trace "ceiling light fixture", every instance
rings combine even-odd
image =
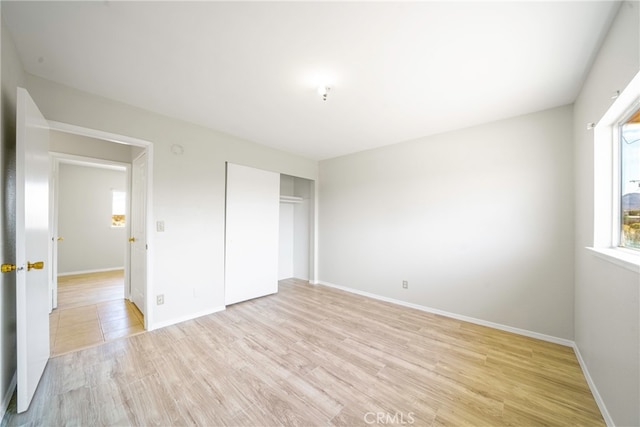
[[[330,87],[326,86],[319,86],[317,90],[318,94],[322,97],[323,101],[326,101],[327,99],[328,92],[330,91]]]

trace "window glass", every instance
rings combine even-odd
[[[620,128],[620,166],[621,174],[620,178],[621,204],[620,214],[621,220],[621,230],[620,246],[629,248],[640,249],[640,110],[637,110]]]
[[[116,191],[112,191],[112,227],[125,227],[126,197],[126,192]]]

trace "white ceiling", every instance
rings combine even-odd
[[[619,4],[611,1],[529,2],[161,2],[2,2],[2,13],[27,72],[72,87],[314,159],[323,159],[572,103],[580,89],[587,70]],[[327,102],[323,102],[316,91],[321,83],[331,87]]]

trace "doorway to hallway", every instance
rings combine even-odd
[[[50,315],[50,331],[51,355],[54,356],[74,351],[116,339],[134,335],[144,332],[144,317],[138,308],[124,297],[124,270],[62,276],[58,277],[58,308],[52,311]]]

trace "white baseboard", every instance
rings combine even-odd
[[[429,307],[411,303],[366,292],[318,280],[317,284],[323,285],[367,297],[399,305],[459,320],[465,321],[471,323],[521,335],[537,339],[570,347],[574,347],[574,342],[570,340],[514,327],[471,317]]]
[[[573,348],[586,380],[597,404],[604,419],[608,427],[614,427],[615,425],[614,421],[609,413],[603,400],[590,374],[586,364],[581,354],[579,349],[574,342]]]
[[[218,312],[224,311],[226,309],[225,306],[219,306],[199,312],[190,314],[180,317],[161,322],[155,322],[146,329],[150,331],[162,328],[204,316]]]
[[[124,270],[124,266],[120,267],[117,267],[101,269],[88,270],[76,271],[72,272],[58,273],[58,276],[67,276],[83,274],[87,274],[113,271]]]
[[[0,420],[3,419],[9,405],[14,392],[16,390],[17,378],[15,372],[8,389],[3,397],[0,408]]]

